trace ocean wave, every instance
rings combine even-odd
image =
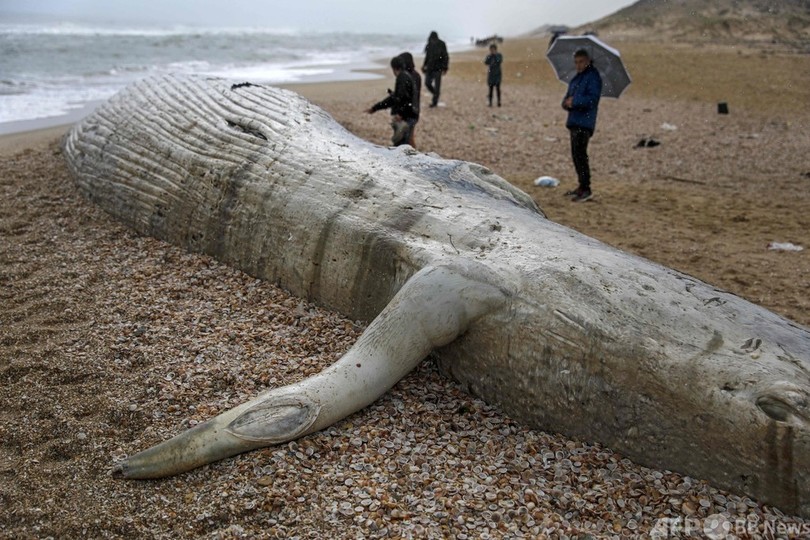
[[[419,54],[424,42],[422,37],[404,35],[339,32],[301,32],[282,29],[258,28],[131,28],[70,24],[12,24],[0,22],[0,57],[3,61],[0,89],[0,122],[58,116],[76,108],[84,102],[106,99],[125,85],[154,73],[196,73],[268,84],[278,84],[307,81],[352,80],[377,77],[364,71],[379,66],[375,61],[406,50]]]
[[[118,88],[114,87],[86,87],[84,88],[62,89],[57,91],[41,88],[26,93],[10,95],[3,95],[0,101],[0,123],[46,118],[64,115],[82,107],[89,102],[105,100],[114,95]]]
[[[71,36],[136,36],[153,37],[183,35],[237,35],[266,34],[288,36],[299,35],[301,31],[285,28],[251,27],[231,27],[213,28],[184,26],[180,25],[167,27],[119,27],[84,25],[75,23],[65,22],[63,23],[37,24],[20,23],[16,24],[0,23],[0,34],[54,35]]]
[[[9,79],[0,79],[0,96],[22,94],[30,91],[36,86],[28,81]]]
[[[374,40],[402,39],[404,35],[393,33],[374,33],[362,32],[303,30],[290,28],[261,26],[249,27],[202,27],[182,25],[138,27],[120,26],[105,26],[87,25],[69,22],[43,24],[31,23],[0,23],[0,34],[18,35],[23,34],[29,35],[94,36],[160,37],[179,36],[225,36],[258,35],[294,38],[305,37],[320,39],[326,36],[345,39],[347,43],[353,43],[360,37],[361,41]]]

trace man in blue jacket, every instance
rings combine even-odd
[[[589,157],[587,151],[589,141],[594,132],[602,86],[601,76],[592,63],[588,52],[583,49],[575,51],[574,58],[577,74],[571,81],[562,103],[562,108],[568,111],[566,126],[569,130],[570,136],[572,156],[579,183],[577,190],[565,192],[576,202],[584,202],[591,198]]]

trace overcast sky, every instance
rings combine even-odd
[[[31,13],[72,21],[134,25],[248,26],[275,29],[401,33],[421,33],[436,29],[440,35],[481,37],[495,33],[508,36],[530,31],[545,24],[563,24],[574,26],[600,18],[634,2],[633,0],[329,0],[0,0],[0,21],[9,20],[9,15],[15,13]]]

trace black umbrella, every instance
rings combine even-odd
[[[581,48],[587,51],[595,68],[599,71],[603,83],[601,95],[607,97],[618,97],[631,82],[630,77],[622,61],[619,51],[611,47],[592,35],[584,35],[582,36],[561,36],[556,39],[547,52],[547,58],[551,64],[559,80],[567,84],[572,80],[577,73],[574,62],[574,53]]]

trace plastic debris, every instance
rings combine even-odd
[[[551,187],[557,187],[560,183],[558,179],[548,176],[541,176],[534,180],[534,186]]]
[[[661,129],[669,131],[674,131],[678,129],[676,125],[665,122],[660,125]]]
[[[661,143],[658,141],[652,138],[642,138],[636,145],[636,147],[655,147],[660,145]]]
[[[802,246],[793,244],[789,242],[783,243],[776,242],[772,242],[768,244],[768,250],[789,251],[794,251],[796,252],[801,251],[804,249]]]

